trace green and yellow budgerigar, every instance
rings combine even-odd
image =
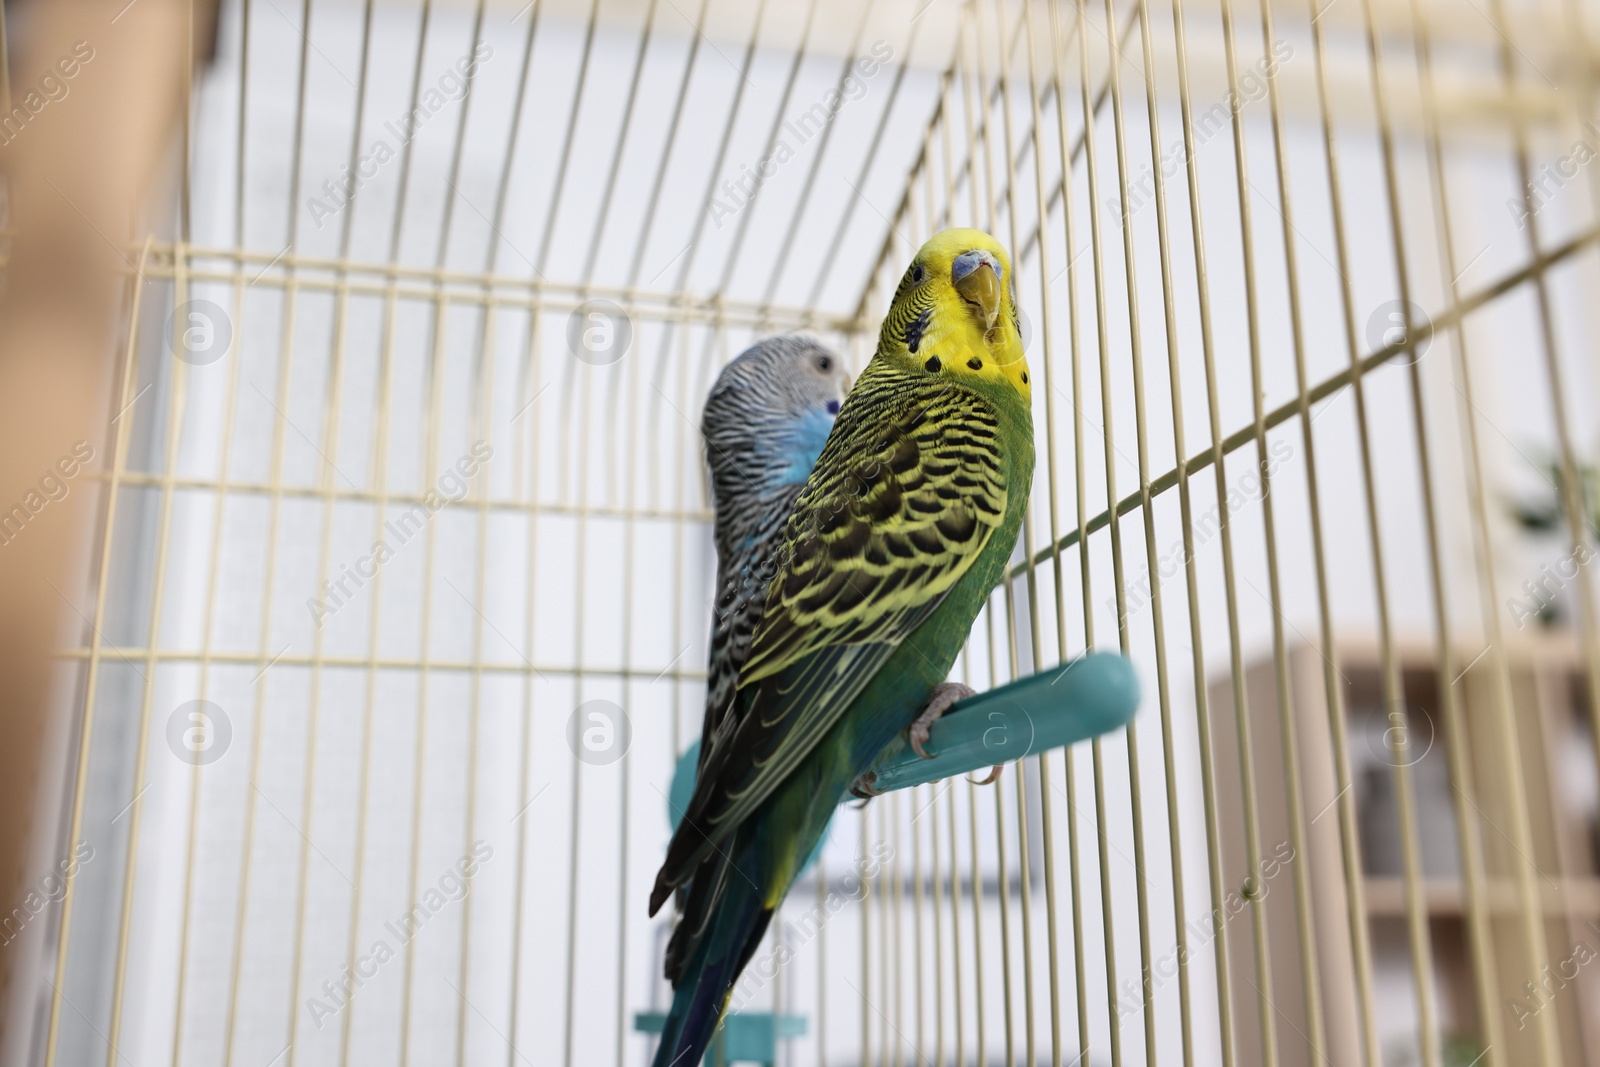
[[[1011,265],[1000,243],[981,231],[954,228],[934,236],[917,254],[895,292],[875,354],[849,395],[788,521],[778,566],[738,684],[739,725],[703,753],[697,786],[657,876],[649,907],[653,916],[678,886],[691,886],[665,961],[675,992],[655,1067],[695,1067],[701,1062],[738,976],[756,950],[770,919],[848,789],[896,735],[914,725],[947,675],[983,603],[1000,580],[1021,528],[1034,467],[1029,378],[1013,303]]]

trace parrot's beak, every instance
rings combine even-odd
[[[994,257],[986,251],[973,250],[956,257],[952,265],[952,282],[956,290],[980,318],[986,334],[993,330],[1000,313],[1001,291],[1000,268]]]

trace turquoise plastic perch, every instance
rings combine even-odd
[[[1127,725],[1138,708],[1139,684],[1131,662],[1119,654],[1097,651],[1059,668],[1049,669],[960,701],[933,725],[926,749],[933,758],[918,757],[901,734],[883,753],[873,768],[876,789],[891,791],[967,773],[1086,740]],[[681,755],[669,790],[668,815],[674,830],[693,794],[699,747],[698,739]]]
[[[1131,662],[1116,653],[1092,653],[1060,668],[1044,671],[956,703],[931,729],[927,760],[915,754],[901,735],[873,765],[877,788],[888,792],[972,772],[1085,740],[1127,725],[1137,710],[1140,688]],[[707,1062],[751,1062],[769,1065],[776,1062],[778,1041],[801,1036],[807,1027],[804,1016],[751,1012],[728,1015]],[[670,791],[669,816],[675,827],[692,794],[698,754],[698,740],[680,759]],[[665,1025],[664,1013],[640,1011],[634,1018],[635,1031],[659,1035]]]
[[[1139,684],[1131,662],[1117,653],[1094,652],[1062,667],[1043,671],[958,702],[932,726],[927,749],[932,758],[918,757],[902,735],[886,749],[872,769],[877,790],[891,791],[969,773],[1089,739],[1129,724],[1138,708]]]

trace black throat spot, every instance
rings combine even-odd
[[[922,338],[930,322],[931,309],[924,309],[907,325],[904,334],[904,338],[910,352],[917,353]]]

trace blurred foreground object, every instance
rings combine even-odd
[[[11,235],[0,300],[0,604],[0,673],[8,683],[0,693],[0,883],[5,945],[0,954],[0,1063],[24,1063],[43,1050],[61,893],[57,859],[68,852],[62,816],[72,728],[53,687],[67,675],[53,667],[51,655],[65,633],[85,625],[91,609],[89,532],[99,495],[89,489],[105,462],[117,412],[108,410],[116,347],[137,261],[131,240],[167,167],[186,84],[184,59],[203,15],[174,0],[39,3],[10,14],[19,39],[12,59],[1,158]]]

